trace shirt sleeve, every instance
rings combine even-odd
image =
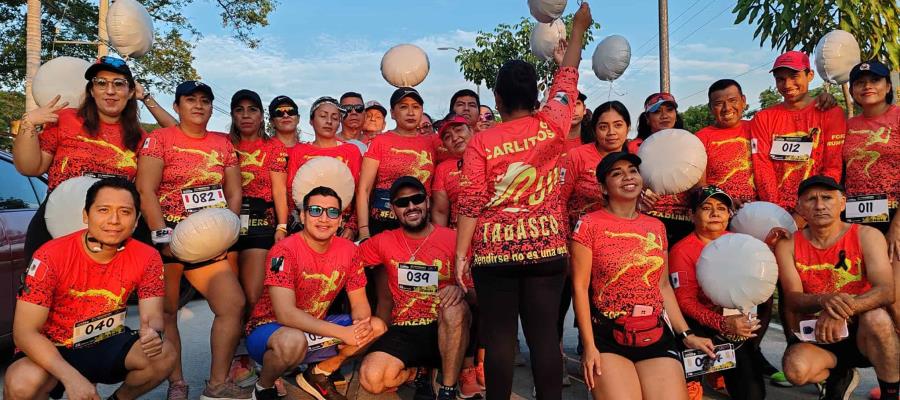
[[[221,155],[223,164],[225,168],[236,167],[240,165],[238,159],[236,151],[234,147],[228,139],[223,135],[222,139],[224,143],[223,154]]]
[[[384,149],[384,136],[376,136],[370,143],[364,157],[372,159],[381,162],[382,160]]]
[[[463,167],[459,182],[460,192],[458,200],[460,214],[464,215],[471,218],[478,218],[489,200],[488,185],[486,178],[487,161],[482,144],[481,145],[480,135],[476,135],[470,142],[464,153],[463,162]]]
[[[59,145],[60,139],[60,128],[57,122],[50,124],[46,124],[41,133],[38,134],[39,145],[41,150],[42,151],[52,155],[55,155]]]
[[[269,139],[271,147],[270,148],[271,153],[268,160],[268,168],[271,172],[282,173],[287,172],[287,162],[288,158],[286,148],[279,140],[273,138]]]
[[[569,130],[576,100],[578,96],[577,85],[579,76],[577,68],[573,67],[563,67],[558,69],[554,78],[548,95],[549,99],[539,113],[552,127],[553,130],[559,134],[558,139],[564,141]]]
[[[264,283],[265,286],[273,286],[287,288],[293,290],[296,288],[294,277],[296,274],[297,264],[296,260],[286,247],[277,244],[269,251],[265,266],[266,270],[266,275]]]
[[[349,277],[346,284],[346,291],[349,292],[364,288],[366,287],[367,281],[363,268],[363,264],[360,257],[361,256],[358,248],[351,262],[354,269],[349,273]]]
[[[779,204],[779,195],[777,181],[773,163],[769,155],[772,143],[772,133],[770,129],[764,121],[765,112],[756,114],[751,122],[751,156],[754,182],[757,188],[760,200],[769,202]]]
[[[19,291],[18,300],[24,301],[29,303],[48,308],[52,306],[54,298],[54,292],[58,282],[58,278],[52,264],[53,261],[48,252],[39,249],[34,255],[29,266],[23,274],[23,281],[22,286]]]
[[[842,159],[843,145],[847,129],[847,122],[842,110],[840,107],[835,106],[827,112],[823,130],[825,143],[824,158],[821,174],[834,178],[836,182],[841,182],[842,168]]]
[[[562,172],[562,183],[560,187],[560,203],[565,209],[565,214],[568,215],[569,211],[569,202],[575,187],[578,176],[576,170],[578,167],[571,151],[559,160]]]
[[[577,222],[572,232],[572,240],[584,246],[593,250],[594,246],[594,240],[595,236],[593,233],[593,224],[590,215],[585,215]]]
[[[434,178],[432,182],[432,193],[439,191],[444,192],[446,191],[446,174],[447,170],[444,166],[443,162],[436,167],[435,172]]]
[[[679,307],[686,316],[705,326],[723,332],[724,322],[724,316],[704,306],[699,300],[700,288],[696,278],[696,257],[691,257],[690,251],[696,249],[690,248],[683,243],[675,245],[669,255],[669,270],[673,283],[673,287]]]
[[[138,290],[138,298],[142,299],[165,296],[165,292],[163,272],[163,266],[161,258],[158,251],[148,251],[149,255],[147,264],[141,277],[141,281]]]
[[[156,158],[163,160],[165,152],[165,144],[163,140],[164,132],[157,130],[147,136],[141,146],[139,153],[140,156],[146,156]]]
[[[363,267],[371,267],[384,264],[378,250],[378,243],[380,240],[379,234],[361,243],[358,249],[358,257]]]

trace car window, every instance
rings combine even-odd
[[[0,186],[0,210],[29,209],[37,209],[39,206],[39,202],[34,190],[28,178],[18,173],[11,162],[4,160],[0,162],[0,181],[4,182]]]
[[[46,198],[48,187],[46,183],[41,179],[34,177],[29,178],[36,193],[39,202],[43,202]]]

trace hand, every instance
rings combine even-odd
[[[820,111],[825,111],[837,106],[837,101],[835,97],[826,91],[824,90],[815,97],[816,104],[815,108]]]
[[[709,338],[705,338],[701,337],[691,334],[687,338],[683,339],[683,343],[687,348],[700,350],[710,357],[714,359],[716,356],[713,343]]]
[[[589,5],[587,1],[583,1],[576,12],[573,21],[573,32],[578,28],[585,32],[593,21]]]
[[[890,227],[886,236],[888,247],[888,253],[890,262],[896,261],[900,261],[900,227],[900,223],[896,222],[896,221],[900,221],[896,216],[895,221]],[[900,285],[900,282],[896,283]]]
[[[726,332],[727,334],[750,338],[758,336],[754,332],[760,328],[760,321],[748,315],[742,314],[738,314],[736,315],[732,315],[725,318],[726,324]]]
[[[83,376],[79,374],[78,376],[71,381],[67,382],[63,382],[67,398],[73,400],[100,400],[100,397],[94,385]]]
[[[791,235],[785,228],[779,227],[773,227],[767,235],[764,241],[770,248],[774,248],[777,243],[782,240],[788,239]]]
[[[161,327],[152,327],[147,316],[142,314],[141,317],[140,332],[139,330],[141,347],[145,355],[149,358],[154,358],[158,356],[162,353],[163,341],[159,332],[162,332],[163,328]]]
[[[43,106],[28,112],[25,114],[23,119],[33,126],[43,125],[50,123],[56,123],[58,120],[57,112],[62,109],[67,107],[69,103],[67,102],[59,103],[61,96],[57,95],[49,102]]]
[[[449,307],[454,306],[460,302],[464,299],[465,293],[459,286],[452,285],[448,285],[438,291],[437,294],[440,300],[439,303],[441,308],[444,309]]]
[[[839,342],[845,338],[841,337],[846,326],[846,320],[833,318],[826,314],[822,314],[817,320],[815,330],[816,341],[819,343],[827,344]]]
[[[456,276],[458,287],[460,287],[465,294],[467,290],[465,283],[466,277],[470,275],[470,267],[468,258],[464,256],[456,256]]]
[[[341,340],[344,344],[352,346],[358,346],[359,340],[357,339],[356,332],[357,327],[355,324],[348,326],[343,326],[338,329],[340,333],[335,336],[336,338]]]
[[[582,362],[583,376],[586,384],[589,390],[595,388],[594,375],[602,375],[600,354],[597,348],[592,343],[588,346],[585,346],[582,356]]]
[[[357,346],[363,346],[371,342],[374,338],[374,329],[371,323],[371,316],[361,320],[355,320],[353,323],[354,331],[354,335],[357,342]]]
[[[287,232],[283,231],[285,230],[278,229],[275,231],[274,238],[274,239],[276,243],[283,239],[287,236]]]
[[[554,50],[553,57],[554,61],[557,66],[562,64],[563,59],[567,49],[568,43],[566,39],[560,39],[557,45]]]
[[[831,318],[843,320],[847,320],[855,314],[856,299],[851,295],[844,293],[833,293],[835,294],[824,295],[820,298],[819,302],[822,308]]]
[[[134,93],[135,100],[140,101],[144,101],[146,98],[146,94],[143,86],[140,82],[136,81],[135,82],[135,95]]]
[[[656,203],[662,198],[651,190],[652,189],[647,188],[642,192],[641,199],[641,205],[643,205],[644,210],[654,210]]]

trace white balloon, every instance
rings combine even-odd
[[[755,201],[747,204],[737,211],[731,222],[731,231],[750,235],[758,239],[764,241],[769,232],[776,227],[781,227],[793,234],[797,229],[795,221],[789,213],[778,205],[769,202],[759,201]]]
[[[324,156],[314,158],[308,161],[296,173],[291,189],[296,208],[301,208],[304,196],[317,187],[321,186],[330,188],[336,192],[341,199],[343,209],[349,207],[354,195],[355,187],[355,181],[349,168],[341,161],[333,157]]]
[[[413,87],[423,82],[430,70],[430,62],[426,53],[420,48],[411,44],[401,44],[391,48],[386,52],[381,61],[381,69],[382,75],[387,82],[396,87]]]
[[[145,8],[135,0],[115,0],[109,8],[107,16],[107,30],[110,42],[121,55],[131,57],[140,57],[149,52],[153,44],[154,36],[153,20]]]
[[[714,303],[725,308],[737,309],[747,313],[754,307],[768,300],[774,292],[778,274],[778,270],[775,256],[763,242],[746,234],[732,233],[723,236],[707,244],[701,253],[696,266],[696,274],[698,282],[705,295]]]
[[[594,73],[600,80],[607,81],[612,81],[620,77],[630,64],[631,52],[630,44],[623,36],[617,35],[612,35],[602,40],[597,46],[592,57],[592,65]]]
[[[84,208],[87,191],[98,179],[86,176],[80,176],[68,179],[61,183],[52,191],[48,197],[45,210],[45,219],[48,231],[53,238],[58,238],[88,227],[83,221],[82,212]]]
[[[530,42],[532,52],[540,59],[546,61],[552,59],[555,50],[558,45],[560,40],[566,38],[566,27],[562,20],[557,19],[549,23],[536,23],[531,35]]]
[[[78,108],[84,100],[84,93],[87,82],[84,78],[85,73],[91,64],[87,61],[72,57],[65,56],[52,59],[41,65],[33,79],[32,91],[36,103],[40,106],[46,105],[57,95],[62,96],[58,104],[69,103],[67,107],[72,108]]]
[[[861,62],[861,53],[859,45],[855,38],[851,33],[841,30],[835,30],[828,33],[820,39],[814,50],[816,69],[821,78],[833,84],[842,84],[849,81],[849,74],[853,67]]]
[[[695,186],[702,176],[706,168],[707,156],[704,145],[694,134],[682,129],[666,129],[653,134],[641,144],[637,155],[642,159],[640,169],[645,185],[650,187],[656,193],[662,195],[681,193]]]
[[[549,23],[560,18],[564,12],[567,2],[566,0],[528,0],[530,12],[536,20],[542,23]]]
[[[192,214],[177,224],[172,233],[170,248],[174,256],[180,260],[189,263],[197,263],[210,260],[221,255],[237,242],[241,224],[239,217],[234,212],[224,208],[206,208]]]

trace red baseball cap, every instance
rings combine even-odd
[[[656,93],[647,98],[644,105],[645,107],[645,112],[656,112],[662,104],[670,103],[677,109],[678,106],[674,97],[671,93],[662,92],[660,93]]]
[[[458,125],[468,125],[468,120],[464,117],[458,114],[454,114],[452,116],[443,120],[440,128],[438,132],[439,137],[443,138],[445,134],[449,129],[450,127]]]
[[[788,68],[797,71],[811,70],[810,61],[808,55],[799,51],[789,51],[777,57],[771,70],[769,71],[770,73],[779,68]]]

